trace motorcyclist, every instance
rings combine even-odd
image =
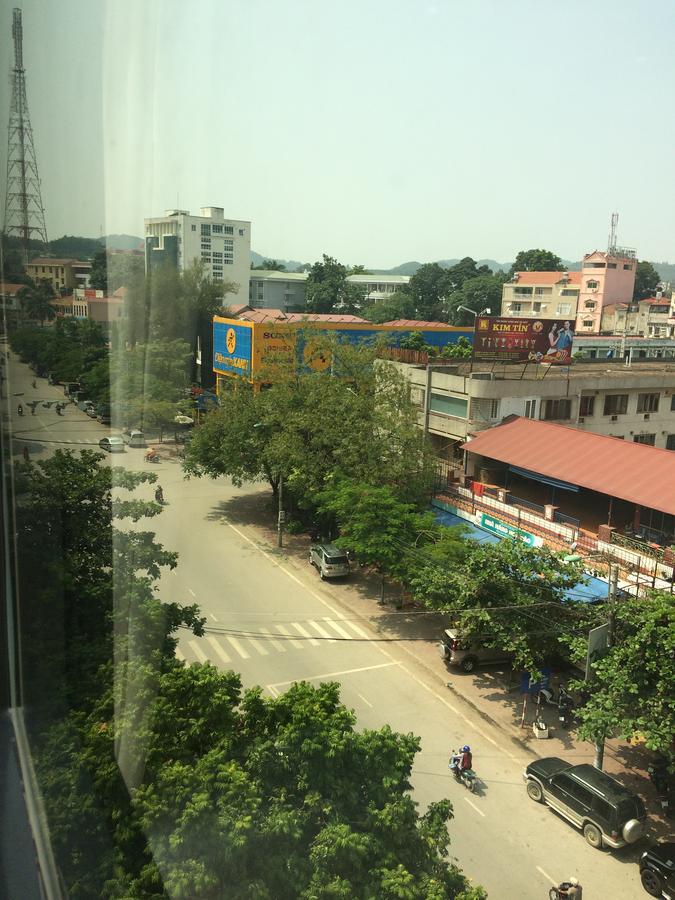
[[[157,503],[162,504],[164,503],[164,498],[162,486],[158,485],[155,491],[155,499]]]
[[[18,414],[19,416],[23,416],[24,411],[23,409],[23,405],[20,403],[19,402],[17,409]]]
[[[145,454],[145,461],[153,461],[157,459],[158,455],[156,449],[153,447],[149,447]]]
[[[472,756],[470,748],[467,744],[461,747],[461,748],[459,753],[452,756],[450,768],[452,769],[457,778],[461,778],[462,773],[472,768]]]

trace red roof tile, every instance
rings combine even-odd
[[[428,321],[422,320],[398,319],[383,323],[382,327],[403,327],[412,328],[455,329],[457,326],[452,326],[445,322]]]
[[[239,312],[234,314],[239,319],[258,323],[275,321],[295,324],[310,323],[341,323],[346,324],[361,323],[371,325],[368,321],[362,318],[350,315],[328,314],[285,313],[279,309],[265,308],[252,309],[245,307]]]
[[[528,285],[552,285],[563,281],[564,272],[554,271],[525,271],[516,273],[518,277],[517,281],[507,283],[523,284]],[[571,271],[567,273],[567,280],[570,285],[581,285],[581,271]]]
[[[670,514],[675,514],[675,452],[580,430],[566,426],[514,416],[480,434],[461,446],[465,450],[549,477]]]
[[[17,284],[4,282],[0,282],[0,293],[7,295],[14,296],[23,288],[28,286],[24,284]]]

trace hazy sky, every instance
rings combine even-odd
[[[177,205],[197,213],[200,206],[223,205],[227,216],[252,220],[253,248],[264,254],[313,262],[324,251],[346,262],[386,267],[411,259],[423,261],[468,255],[510,261],[519,249],[546,247],[571,260],[606,243],[611,211],[620,211],[619,242],[637,248],[641,258],[675,261],[675,119],[671,110],[675,77],[675,4],[670,0],[462,0],[340,0],[153,0],[27,0],[22,4],[28,93],[50,237],[122,232],[143,235],[143,218]],[[11,4],[1,5],[0,58],[11,65]],[[2,78],[2,110],[8,109],[9,83]]]

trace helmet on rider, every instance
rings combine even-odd
[[[470,748],[468,745],[464,745],[461,749],[461,752],[470,752]]]

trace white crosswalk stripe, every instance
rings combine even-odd
[[[188,645],[196,657],[198,661],[203,663],[208,661],[207,657],[202,650],[197,641],[188,641]]]
[[[336,622],[326,617],[322,621],[328,625],[332,628],[344,639],[351,640],[352,636],[343,628]]]
[[[281,634],[287,638],[287,642],[298,649],[302,649],[304,646],[303,642],[295,639],[290,636],[290,632],[284,626],[280,625],[275,625],[275,629]]]
[[[344,620],[344,624],[350,628],[356,633],[358,637],[368,640],[370,639],[368,634],[358,625],[354,622],[350,620]]]
[[[268,629],[261,627],[257,630],[266,637],[263,639],[270,643],[274,649],[282,653],[286,652],[286,647],[283,642],[276,640],[271,634]]]
[[[295,630],[308,640],[309,643],[313,646],[320,646],[321,642],[315,638],[313,638],[310,634],[301,624],[293,622],[295,623],[291,623]]]
[[[224,650],[217,640],[212,636],[206,636],[206,640],[213,648],[223,663],[228,664],[231,662],[231,658],[229,656]]]
[[[264,642],[252,637],[247,637],[247,641],[257,652],[259,654],[263,656],[267,656],[269,654],[269,650],[265,647]]]
[[[185,657],[184,655],[178,647],[176,647],[175,652],[175,656],[177,660],[183,662],[185,661]]]
[[[313,620],[308,620],[307,624],[313,628],[320,635],[330,643],[335,643],[337,642],[336,638],[332,637],[329,632],[315,621]]]
[[[246,659],[250,658],[250,654],[242,647],[238,640],[234,638],[227,635],[223,635],[224,639],[229,643],[240,656],[241,658]]]

